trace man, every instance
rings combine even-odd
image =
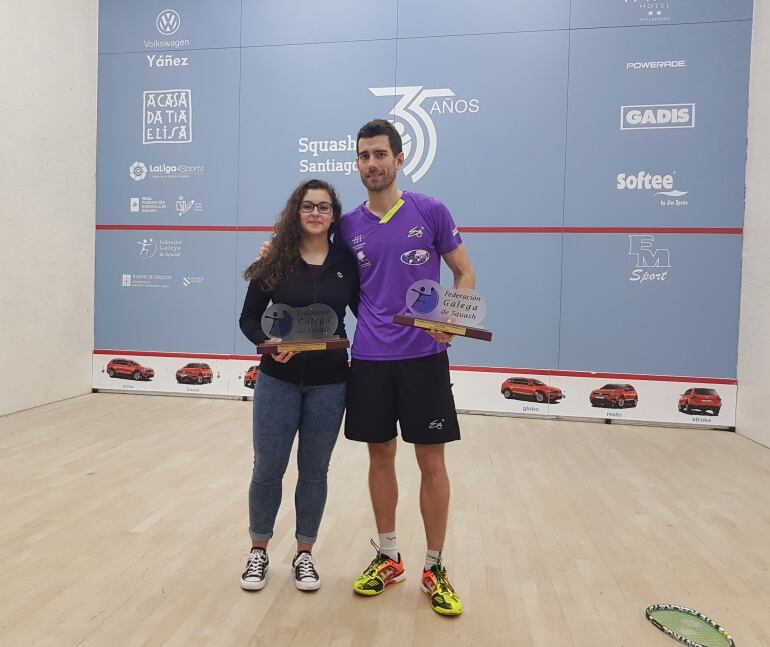
[[[446,344],[452,340],[451,335],[393,324],[393,316],[404,312],[407,292],[415,281],[426,278],[439,282],[442,257],[454,276],[454,288],[475,288],[475,277],[468,255],[447,207],[435,198],[399,190],[396,177],[404,162],[401,138],[394,125],[383,119],[364,124],[357,136],[357,166],[369,199],[341,219],[339,237],[358,259],[361,297],[357,325],[352,349],[351,376],[348,389],[345,434],[349,439],[368,443],[370,494],[379,536],[378,554],[352,587],[357,594],[372,596],[381,594],[388,585],[404,579],[404,564],[397,547],[395,519],[398,495],[395,467],[397,420],[403,440],[413,444],[421,473],[420,504],[428,547],[422,577],[422,589],[430,595],[432,609],[443,615],[459,615],[462,611],[462,602],[450,584],[441,557],[446,532],[450,487],[444,459],[444,444],[461,438],[451,389]]]

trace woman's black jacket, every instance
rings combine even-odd
[[[295,307],[302,307],[321,302],[331,307],[337,315],[339,323],[335,334],[347,338],[344,323],[345,310],[347,306],[357,315],[359,285],[357,267],[353,256],[345,249],[330,243],[329,252],[322,266],[320,279],[314,281],[309,267],[303,262],[298,270],[284,279],[271,291],[264,291],[257,281],[250,281],[239,324],[244,335],[256,346],[268,339],[261,327],[262,316],[271,301]],[[339,383],[347,381],[348,363],[347,349],[301,352],[285,364],[277,362],[269,355],[262,355],[260,372],[290,383],[306,385],[319,385]]]

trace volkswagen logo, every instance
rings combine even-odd
[[[169,9],[160,12],[156,20],[156,29],[162,34],[168,36],[175,34],[179,29],[181,22],[179,14],[176,11]]]

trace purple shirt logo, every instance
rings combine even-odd
[[[401,262],[408,265],[423,265],[430,259],[430,255],[428,251],[423,249],[419,249],[415,250],[410,250],[401,254]]]

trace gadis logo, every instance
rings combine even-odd
[[[621,121],[620,126],[621,130],[633,130],[675,128],[695,128],[695,103],[689,103],[685,104],[665,104],[655,105],[621,106]]]

